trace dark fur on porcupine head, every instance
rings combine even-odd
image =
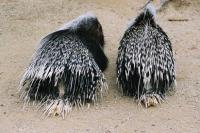
[[[102,71],[104,71],[107,67],[108,61],[104,54],[101,52],[103,51],[98,49],[103,49],[104,45],[104,37],[102,27],[97,18],[95,17],[82,22],[82,23],[78,26],[76,31],[83,42],[85,42],[85,44],[90,51],[92,53],[95,60],[99,66]],[[100,44],[100,48],[99,46]]]
[[[84,103],[88,101],[95,101],[99,94],[100,96],[107,87],[104,76],[102,72],[107,68],[108,60],[103,51],[104,42],[104,38],[102,29],[101,25],[96,17],[92,14],[85,14],[69,22],[62,27],[58,30],[44,37],[40,43],[38,48],[25,72],[21,81],[21,97],[26,103],[30,100],[39,100],[42,102],[51,100],[50,105],[52,104],[53,109],[54,105],[58,106],[62,105],[62,111],[65,106],[72,105],[76,103]],[[61,96],[62,89],[64,90],[63,94]],[[49,109],[46,110],[49,112]]]
[[[154,97],[158,101],[164,97],[166,92],[167,91],[174,86],[176,82],[175,77],[175,63],[172,50],[171,43],[167,35],[162,29],[155,21],[155,9],[149,4],[140,15],[133,21],[125,32],[123,38],[121,39],[120,46],[118,50],[117,67],[117,80],[119,85],[122,89],[125,95],[134,96],[135,98],[145,100],[145,97]]]

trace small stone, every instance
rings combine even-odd
[[[91,129],[86,129],[87,132],[91,131],[89,130]]]
[[[111,131],[110,130],[106,130],[105,133],[111,133]]]
[[[155,126],[155,124],[152,124],[152,126]]]

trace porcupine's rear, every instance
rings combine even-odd
[[[56,114],[64,116],[75,104],[81,105],[88,102],[92,102],[96,101],[99,95],[102,95],[103,91],[107,88],[103,72],[106,69],[108,60],[104,54],[103,49],[104,41],[102,29],[100,24],[95,16],[91,14],[87,14],[78,17],[78,18],[68,23],[63,27],[57,31],[50,34],[43,38],[38,49],[34,55],[30,64],[27,68],[25,72],[21,81],[21,97],[25,102],[29,102],[31,100],[39,101],[45,105],[44,113],[48,115],[56,115]]]
[[[155,19],[155,11],[154,7],[149,4],[144,10],[133,22],[128,28],[125,33],[120,43],[120,46],[118,50],[117,69],[117,80],[119,85],[122,89],[125,95],[133,96],[141,102],[147,107],[161,103],[161,102],[165,96],[166,91],[167,91],[171,88],[173,88],[176,82],[175,79],[175,67],[172,49],[170,40],[166,34],[159,25],[156,24]]]

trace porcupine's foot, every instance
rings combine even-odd
[[[163,102],[164,100],[162,96],[158,94],[145,94],[141,96],[139,100],[139,104],[143,104],[146,108],[153,106],[155,106]]]
[[[64,119],[67,114],[72,111],[72,106],[69,102],[62,99],[54,99],[56,100],[51,100],[47,101],[47,104],[45,106],[43,111],[45,112],[43,114],[47,116],[60,116]]]

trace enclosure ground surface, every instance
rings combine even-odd
[[[140,106],[131,98],[126,97],[122,95],[117,87],[116,82],[115,64],[119,42],[127,26],[127,23],[139,13],[141,8],[144,4],[146,0],[103,0],[75,0],[58,0],[54,1],[48,0],[1,0],[0,5],[0,133],[43,133],[47,132],[52,133],[86,133],[140,133],[155,133],[159,132],[170,133],[196,133],[200,132],[200,7],[200,0],[175,0],[165,7],[167,8],[157,14],[156,19],[158,23],[167,33],[172,42],[175,54],[177,75],[177,85],[176,92],[173,96],[168,96],[166,102],[158,106],[147,109]],[[108,93],[103,102],[88,109],[78,110],[74,109],[64,120],[59,117],[55,117],[45,118],[41,117],[41,112],[36,110],[36,106],[30,105],[23,109],[23,102],[19,99],[18,88],[19,82],[22,74],[36,48],[38,43],[41,38],[50,32],[54,31],[64,23],[87,11],[95,13],[99,19],[103,27],[106,43],[105,52],[109,59],[109,67],[105,73],[109,87]],[[188,19],[188,21],[167,21],[170,19]]]

